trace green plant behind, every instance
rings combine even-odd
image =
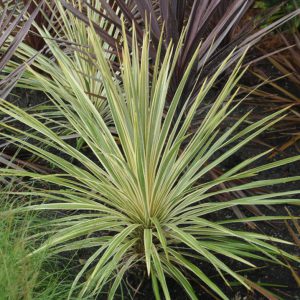
[[[26,239],[25,235],[30,220],[18,222],[21,224],[17,224],[12,212],[11,215],[7,215],[4,219],[2,215],[0,223],[0,263],[1,267],[0,272],[0,299],[32,299],[32,293],[38,273],[40,261],[24,257],[29,253],[26,248]]]
[[[35,245],[35,240],[30,238],[33,232],[36,234],[38,229],[46,226],[46,222],[35,214],[30,212],[21,215],[15,214],[16,202],[22,202],[21,198],[15,198],[13,203],[10,198],[9,200],[2,196],[0,210],[0,299],[3,300],[61,300],[66,299],[70,283],[63,276],[64,268],[59,268],[53,258],[49,258],[45,252],[35,256],[29,255]]]
[[[166,278],[173,277],[193,300],[197,297],[188,279],[191,274],[207,286],[223,299],[228,299],[222,290],[197,265],[197,261],[205,261],[211,264],[225,281],[227,274],[250,289],[245,279],[222,261],[225,257],[253,267],[252,259],[270,260],[282,264],[276,257],[280,254],[289,259],[297,259],[274,246],[268,241],[286,243],[285,241],[255,233],[232,230],[226,224],[232,222],[242,222],[246,220],[209,221],[210,214],[224,209],[240,205],[273,205],[285,203],[300,203],[293,197],[299,190],[266,194],[231,200],[221,203],[214,198],[217,194],[244,190],[298,180],[299,176],[277,179],[257,180],[220,191],[212,190],[216,185],[237,179],[250,178],[263,171],[299,160],[298,156],[256,167],[248,166],[268,152],[257,155],[235,166],[216,179],[207,181],[205,175],[213,168],[219,165],[258,135],[281,119],[279,111],[246,127],[240,128],[249,113],[245,115],[225,132],[219,132],[219,126],[233,110],[232,103],[237,92],[236,85],[241,75],[239,62],[195,133],[190,131],[190,126],[198,108],[202,105],[215,81],[231,59],[231,53],[212,78],[204,82],[192,106],[187,110],[185,106],[175,121],[174,116],[185,85],[197,56],[197,51],[188,65],[170,106],[166,107],[167,92],[175,65],[181,51],[181,43],[175,50],[170,44],[161,64],[158,51],[153,76],[149,78],[149,35],[145,33],[142,50],[138,47],[134,30],[130,52],[125,35],[122,55],[121,86],[111,70],[100,40],[92,29],[86,29],[92,47],[93,61],[101,75],[114,126],[113,130],[107,125],[93,102],[77,82],[77,74],[71,69],[65,55],[53,41],[48,42],[75,97],[63,97],[63,90],[58,94],[52,84],[42,76],[32,71],[43,85],[49,96],[68,121],[69,128],[81,137],[89,149],[88,154],[79,151],[36,117],[5,101],[1,101],[0,110],[28,126],[33,131],[26,133],[31,142],[3,132],[2,136],[36,155],[56,167],[53,174],[44,175],[36,172],[1,169],[0,176],[26,176],[38,183],[49,183],[52,189],[43,189],[41,184],[32,192],[23,192],[23,196],[34,196],[36,203],[27,206],[27,210],[55,210],[68,212],[67,216],[57,218],[50,222],[53,227],[47,241],[31,255],[36,255],[47,248],[55,253],[85,249],[91,254],[74,281],[69,296],[75,294],[78,299],[89,295],[93,299],[108,288],[108,299],[113,299],[129,269],[134,268],[145,268],[152,281],[154,293],[157,299],[171,299]],[[21,133],[17,127],[1,124],[12,132]],[[252,221],[269,220],[277,217],[253,217]]]
[[[265,26],[273,22],[283,16],[284,16],[289,13],[300,7],[300,1],[298,0],[283,1],[277,0],[271,0],[267,1],[263,0],[256,0],[253,8],[257,8],[263,10],[269,10],[273,9],[274,11],[273,15],[269,16],[265,22]],[[291,31],[293,32],[299,30],[300,24],[300,19],[298,15],[297,17],[289,22],[283,26],[283,28],[287,28]]]

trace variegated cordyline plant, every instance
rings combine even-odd
[[[57,43],[65,54],[65,59],[71,68],[77,72],[77,82],[88,95],[102,115],[107,123],[111,120],[103,92],[103,84],[95,74],[97,74],[97,68],[91,61],[90,57],[86,55],[86,49],[91,48],[91,42],[87,35],[86,28],[86,24],[65,10],[59,1],[50,1],[45,1],[44,14],[47,12],[51,15],[51,19],[45,15],[45,19],[49,22],[48,26],[44,26],[38,22],[34,22],[34,28],[42,41],[40,44],[44,45],[43,49],[36,50],[31,44],[24,42],[20,44],[15,54],[19,61],[26,61],[34,56],[31,66],[48,80],[52,82],[52,90],[56,87],[55,91],[62,98],[66,96],[66,92],[69,92],[68,98],[75,97],[67,79],[64,75],[64,71],[58,63],[54,52],[53,54],[47,45],[48,38],[55,39]],[[18,87],[34,90],[43,90],[43,85],[29,72],[25,72],[18,82]],[[85,12],[89,18],[90,22],[96,23],[109,33],[112,34],[113,29],[112,26],[106,26],[106,21],[92,10],[88,8]],[[51,105],[47,106],[43,105],[42,109],[46,111],[45,116],[56,113],[61,117],[58,110]],[[113,62],[115,55],[110,52],[106,43],[102,43],[102,47],[106,50],[106,57]],[[6,69],[7,73],[14,69],[18,65],[18,61],[10,61],[9,65]],[[93,53],[88,53],[92,57]]]
[[[69,58],[68,62],[77,73],[77,84],[82,86],[89,98],[96,103],[107,124],[111,119],[102,82],[96,74],[96,67],[86,55],[85,50],[91,45],[86,32],[86,27],[92,24],[96,32],[101,38],[106,51],[106,55],[110,60],[114,70],[118,75],[122,57],[118,54],[123,43],[122,32],[122,19],[124,20],[126,36],[130,41],[133,23],[135,27],[138,46],[142,45],[144,27],[149,27],[151,42],[149,53],[150,60],[149,69],[151,75],[154,69],[155,59],[160,51],[160,62],[162,62],[170,40],[176,47],[183,30],[187,31],[182,41],[184,45],[174,67],[173,76],[168,87],[167,106],[171,102],[188,64],[200,41],[203,45],[199,49],[197,58],[190,73],[176,110],[175,121],[183,106],[189,108],[202,86],[203,81],[213,75],[222,61],[230,52],[235,50],[219,77],[224,83],[231,68],[238,60],[247,48],[254,46],[263,36],[289,20],[299,14],[298,10],[259,30],[256,22],[250,20],[240,28],[240,21],[252,4],[254,0],[189,0],[185,1],[171,0],[92,0],[88,1],[66,0],[46,0],[34,24],[34,35],[29,36],[24,43],[19,45],[15,56],[23,62],[35,56],[32,66],[43,75],[56,86],[56,92],[62,98],[75,96],[59,64],[56,63],[56,56],[47,48],[47,40],[50,36],[58,41],[61,47]],[[30,108],[37,111],[40,119],[47,119],[49,115],[56,116],[57,122],[53,123],[57,132],[64,135],[64,139],[72,139],[81,147],[82,140],[77,133],[66,130],[65,119],[55,107],[51,104]],[[29,72],[25,72],[18,82],[18,86],[24,88],[44,91],[43,85]],[[201,106],[192,123],[195,128],[205,115],[206,106]],[[262,215],[261,210],[255,206],[242,206],[253,215]],[[222,169],[218,166],[210,170],[209,174],[213,179],[222,174]],[[255,190],[249,190],[244,192],[233,191],[230,196],[251,196]],[[237,216],[244,218],[245,214],[240,207],[231,208]],[[212,87],[207,105],[214,101],[216,93]],[[221,189],[235,185],[233,181],[215,187]],[[5,69],[9,72],[17,66],[16,59]],[[36,56],[42,46],[46,46],[42,54]],[[228,196],[224,195],[217,195],[220,201]],[[217,91],[217,81],[219,85],[221,80],[215,80],[215,87]],[[33,1],[29,9],[36,7]],[[254,223],[247,222],[249,226],[254,227]],[[164,39],[159,43],[161,34]],[[50,33],[45,35],[44,29]],[[22,0],[25,4],[29,0]]]
[[[91,49],[91,42],[87,35],[85,23],[66,11],[58,1],[49,1],[44,1],[42,8],[39,12],[38,16],[32,26],[34,30],[31,35],[27,36],[24,42],[20,43],[15,51],[13,59],[9,61],[4,70],[6,74],[12,74],[14,70],[18,68],[19,61],[30,61],[31,67],[44,76],[47,80],[51,82],[52,91],[56,93],[62,99],[67,97],[70,102],[72,97],[76,97],[67,79],[61,66],[57,63],[57,59],[55,55],[49,48],[47,42],[50,36],[56,40],[58,46],[63,50],[65,58],[64,63],[68,63],[68,67],[77,72],[77,84],[83,89],[100,113],[107,125],[111,122],[111,118],[107,103],[103,90],[103,83],[97,75],[97,68],[89,58],[94,56],[92,52],[86,55],[86,49]],[[62,136],[67,140],[71,139],[76,142],[79,148],[82,144],[82,138],[75,132],[70,130],[66,125],[66,120],[59,110],[51,103],[47,102],[29,108],[31,113],[35,113],[36,117],[43,122],[48,122],[49,126]],[[26,69],[17,83],[17,87],[24,89],[43,91],[43,86],[40,80],[36,80],[34,75]],[[106,21],[102,17],[95,13],[90,8],[85,11],[91,22],[97,23],[110,34],[113,29],[106,25]],[[21,165],[20,160],[10,157],[11,161],[6,160],[6,163]],[[36,2],[24,0],[31,10],[36,6]],[[113,61],[115,56],[107,51],[106,54],[107,59]],[[8,144],[0,139],[0,149]],[[108,51],[108,45],[104,42],[101,46]],[[32,164],[32,159],[27,161],[27,165]]]
[[[78,74],[73,70],[54,40],[49,43],[75,96],[68,98],[69,92],[58,94],[53,83],[35,71],[31,70],[49,93],[49,97],[68,121],[68,127],[84,140],[89,151],[80,151],[35,116],[30,114],[6,101],[1,99],[0,110],[28,127],[27,140],[18,138],[20,127],[1,123],[7,131],[1,133],[2,137],[29,151],[54,167],[53,172],[46,175],[38,172],[13,170],[8,168],[0,169],[2,177],[27,177],[37,184],[34,191],[11,192],[34,198],[35,203],[28,205],[26,210],[46,210],[65,211],[68,215],[51,220],[48,239],[32,255],[49,248],[54,253],[86,249],[91,253],[73,282],[69,297],[73,295],[78,299],[89,297],[93,299],[104,291],[108,292],[108,299],[113,299],[121,287],[129,269],[144,268],[152,281],[154,294],[157,299],[171,299],[166,279],[172,277],[181,285],[192,300],[198,298],[188,279],[191,275],[207,286],[222,299],[229,299],[196,263],[203,260],[211,264],[225,281],[228,275],[250,290],[249,282],[224,262],[222,258],[226,257],[248,266],[254,266],[253,260],[268,260],[284,265],[276,255],[282,255],[287,259],[300,260],[277,248],[274,243],[289,243],[279,239],[255,233],[230,229],[227,224],[245,221],[238,219],[209,221],[211,214],[232,207],[242,205],[273,205],[287,203],[300,203],[295,197],[299,190],[265,194],[220,202],[215,200],[216,195],[234,190],[240,191],[298,180],[300,176],[276,179],[256,180],[219,191],[214,191],[214,187],[220,183],[243,178],[251,178],[264,171],[299,160],[300,156],[285,159],[255,167],[249,167],[268,151],[250,158],[238,164],[214,180],[208,180],[205,176],[210,169],[220,164],[244,146],[252,139],[281,119],[282,112],[277,112],[257,122],[241,128],[249,113],[246,114],[225,132],[219,132],[218,127],[234,109],[232,104],[236,94],[237,83],[242,75],[240,59],[227,82],[196,131],[190,132],[190,126],[198,108],[202,105],[215,81],[231,58],[231,54],[225,59],[214,75],[203,83],[192,106],[183,108],[174,123],[174,116],[185,85],[197,56],[197,51],[189,63],[170,105],[166,108],[167,94],[173,70],[181,50],[182,41],[175,49],[169,45],[162,62],[158,52],[151,82],[149,76],[149,35],[145,33],[141,50],[138,46],[134,30],[130,50],[125,36],[122,53],[121,86],[106,57],[101,40],[91,27],[87,30],[97,74],[101,78],[113,121],[114,131],[109,127],[82,86],[77,84]],[[252,217],[251,221],[278,219],[285,217],[260,216]],[[214,159],[209,160],[218,151],[226,148],[224,152]]]

